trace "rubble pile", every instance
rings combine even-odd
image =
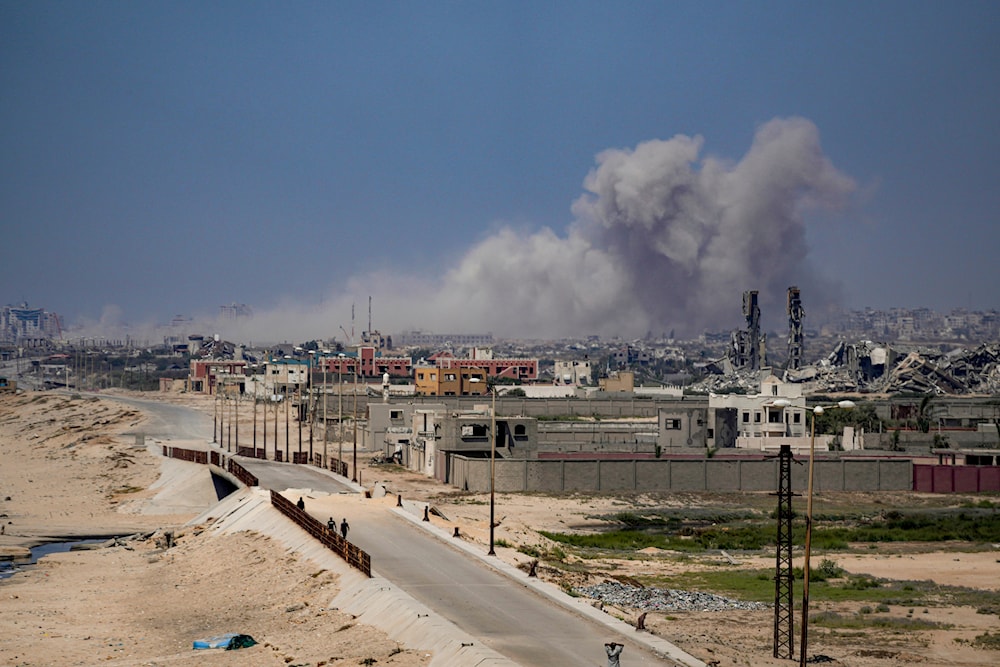
[[[691,386],[693,391],[708,393],[738,393],[755,394],[759,391],[760,381],[760,373],[756,371],[736,370],[725,374],[720,370],[707,369],[712,373]]]
[[[625,607],[648,611],[723,611],[736,609],[743,610],[756,610],[765,609],[771,606],[765,603],[734,600],[705,592],[638,587],[626,585],[615,581],[607,581],[597,585],[575,588],[576,593],[616,607]]]
[[[943,395],[1000,393],[1000,343],[983,344],[972,350],[959,348],[946,352],[922,347],[908,350],[870,341],[861,341],[851,344],[840,342],[827,357],[816,364],[785,371],[783,379],[787,382],[811,384],[811,392],[915,393]],[[717,393],[731,393],[735,389],[755,394],[759,385],[757,374],[744,371],[723,372],[722,364],[706,366],[707,370],[716,372],[691,387],[696,390]]]

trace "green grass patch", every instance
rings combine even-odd
[[[971,643],[973,647],[989,650],[1000,650],[1000,632],[995,633],[987,632],[986,633],[976,636]]]
[[[874,628],[900,632],[922,631],[936,629],[948,629],[951,625],[916,618],[887,616],[860,613],[854,615],[825,611],[810,615],[810,625],[840,630],[847,629],[857,630]]]
[[[565,551],[557,546],[550,549],[545,549],[531,545],[519,545],[517,551],[540,561],[553,562],[560,562],[565,561],[566,557]]]
[[[772,519],[754,512],[728,512],[715,509],[689,508],[675,511],[625,512],[599,517],[623,526],[599,533],[582,534],[542,533],[549,539],[579,548],[606,551],[632,551],[649,547],[686,552],[713,550],[758,550],[773,547],[776,541],[776,524]],[[920,510],[909,512],[890,511],[875,519],[853,515],[828,515],[815,517],[812,544],[814,549],[827,551],[847,549],[852,543],[869,544],[899,542],[925,542],[961,541],[984,544],[1000,542],[1000,511],[993,507],[975,507]],[[793,544],[803,545],[805,536],[804,522],[797,522],[792,531]]]

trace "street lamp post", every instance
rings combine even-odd
[[[253,455],[256,456],[257,444],[257,408],[258,398],[257,387],[258,389],[256,374],[256,363],[252,365],[253,371],[252,370],[253,390],[253,447],[254,451]]]
[[[228,390],[224,391],[224,402],[230,412],[227,416],[228,420],[226,431],[226,437],[227,451],[231,451],[232,441],[232,416],[231,412],[232,408]]]
[[[285,462],[289,462],[291,457],[290,456],[290,406],[288,386],[287,381],[284,387],[284,399],[286,408],[285,413]],[[286,368],[286,380],[287,378],[287,366]]]
[[[809,461],[808,470],[806,524],[803,571],[803,590],[800,653],[800,667],[805,667],[807,662],[808,622],[810,572],[811,541],[813,522],[813,493],[815,442],[815,425],[816,415],[821,414],[827,409],[839,408],[851,410],[855,405],[852,401],[842,400],[835,405],[814,407],[812,414]]]
[[[497,434],[496,427],[496,387],[494,384],[490,389],[492,396],[491,423],[491,433],[490,488],[490,515],[489,548],[488,555],[495,555],[494,542],[495,516],[495,465],[496,443]]]
[[[497,432],[496,427],[496,386],[487,381],[487,389],[491,394],[492,407],[491,408],[491,430],[490,443],[491,447],[490,466],[490,505],[489,528],[489,546],[488,555],[495,555],[495,465],[496,443]],[[477,377],[473,377],[468,380],[473,383],[477,383],[482,381]]]
[[[342,427],[343,411],[343,403],[342,399],[343,393],[343,388],[342,373],[344,354],[338,354],[338,426],[337,430],[338,436],[338,475],[342,469],[343,453],[343,431]]]
[[[218,423],[218,392],[216,388],[215,397],[213,403],[213,439],[212,443],[217,445],[218,441],[217,437]]]
[[[327,365],[325,362],[329,350],[322,350],[323,368],[323,388],[321,394],[323,398],[323,465],[326,469],[329,465],[328,458],[328,443],[327,430],[328,426],[327,413]]]
[[[357,401],[358,379],[358,374],[359,368],[355,367],[354,379],[353,418],[353,454],[352,477],[352,482],[358,483],[357,468]]]

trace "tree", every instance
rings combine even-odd
[[[928,433],[930,429],[931,419],[930,420],[929,408],[930,402],[933,397],[930,393],[923,397],[919,406],[917,420],[917,428],[923,433]]]

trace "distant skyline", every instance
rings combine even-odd
[[[615,5],[595,2],[403,3],[371,2],[42,2],[0,4],[0,259],[0,298],[46,308],[94,330],[167,324],[177,314],[210,323],[227,303],[249,303],[256,316],[226,334],[256,339],[330,338],[351,325],[352,303],[358,330],[366,326],[371,295],[375,329],[472,331],[524,337],[733,329],[742,325],[741,293],[759,289],[766,329],[783,329],[785,289],[800,286],[808,325],[832,307],[997,309],[1000,193],[1000,4],[993,2],[682,2]]]

